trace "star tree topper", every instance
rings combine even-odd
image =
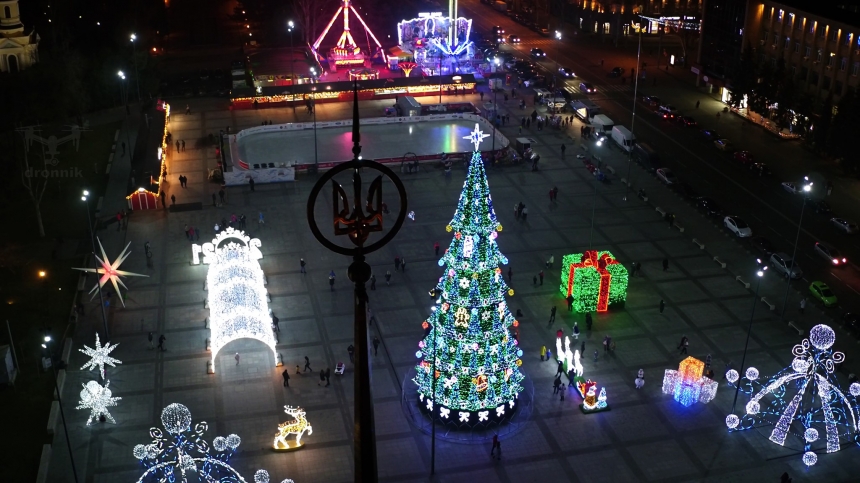
[[[105,375],[104,368],[105,364],[115,367],[115,364],[121,364],[123,363],[119,360],[108,355],[119,345],[117,344],[112,345],[108,342],[103,346],[101,345],[98,333],[96,333],[96,338],[95,347],[93,348],[84,345],[84,349],[78,349],[91,358],[85,365],[80,368],[83,370],[88,369],[92,370],[98,366],[100,374],[103,380]]]
[[[479,125],[480,124],[476,123],[475,130],[470,133],[471,134],[462,138],[465,139],[470,140],[471,143],[474,144],[474,151],[479,151],[479,146],[483,139],[491,136],[488,134],[484,134],[480,130]]]
[[[111,281],[118,297],[124,308],[125,307],[123,298],[119,286],[128,289],[119,277],[126,276],[148,277],[148,275],[138,274],[117,269],[124,260],[128,257],[130,253],[126,253],[131,243],[130,241],[119,256],[113,263],[109,263],[103,247],[99,239],[97,238],[102,255],[100,259],[96,254],[96,258],[102,266],[101,268],[72,268],[81,271],[101,274],[98,284],[90,291],[92,295],[91,299],[95,296],[95,292],[106,284],[109,279]]]

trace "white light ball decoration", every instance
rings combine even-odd
[[[183,405],[178,403],[174,403],[167,406],[162,412],[161,419],[163,426],[168,433],[176,435],[180,434],[189,430],[192,422],[192,417],[189,409]]]
[[[850,385],[849,388],[850,393],[855,397],[860,396],[860,383],[855,382]]]
[[[811,443],[817,441],[819,437],[818,431],[816,429],[812,428],[808,428],[804,433],[804,437],[806,441],[806,442]]]
[[[746,371],[745,374],[746,378],[750,380],[751,381],[757,380],[759,376],[759,372],[757,368],[753,367],[749,367]]]
[[[726,417],[725,421],[726,425],[729,429],[733,429],[737,427],[739,425],[740,421],[739,417],[733,414],[731,414]]]
[[[231,434],[227,436],[226,441],[227,446],[231,449],[234,450],[239,446],[241,442],[241,438],[237,435],[235,434]]]
[[[792,367],[794,371],[800,373],[806,373],[809,367],[809,362],[805,359],[801,358],[797,358],[792,361]]]
[[[760,404],[756,401],[751,401],[746,404],[746,410],[747,414],[752,415],[758,414],[760,410]]]
[[[154,460],[159,456],[160,452],[158,446],[154,444],[150,444],[146,446],[146,455],[148,459],[153,460]]]
[[[731,383],[736,383],[739,378],[739,374],[737,370],[732,369],[728,371],[727,371],[725,376],[727,380]]]
[[[216,451],[221,452],[225,451],[227,448],[227,443],[226,439],[222,436],[219,436],[213,439],[213,446]]]
[[[809,338],[810,343],[817,349],[822,350],[827,350],[835,343],[835,333],[832,328],[823,324],[815,325],[810,331]]]
[[[269,475],[267,471],[262,469],[259,469],[254,475],[254,482],[257,483],[269,483],[270,481]]]
[[[136,459],[141,460],[145,459],[147,456],[147,449],[145,445],[139,444],[133,448],[133,454]]]
[[[817,462],[817,455],[813,452],[809,451],[809,452],[804,453],[803,458],[802,456],[803,463],[807,465],[808,467],[811,466],[815,465]]]

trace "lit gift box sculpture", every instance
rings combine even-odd
[[[625,301],[628,283],[628,271],[609,251],[601,251],[591,250],[580,254],[565,255],[562,260],[562,269],[560,290],[564,298],[573,295],[573,309],[578,312],[606,312],[610,305]]]
[[[688,357],[681,362],[677,371],[669,369],[665,371],[662,389],[663,394],[673,394],[674,399],[686,407],[698,402],[706,404],[715,397],[718,386],[717,382],[703,376],[705,363],[692,357]]]
[[[578,377],[576,387],[578,391],[583,398],[583,403],[579,406],[582,412],[586,414],[610,410],[607,400],[606,391],[605,387],[601,388],[598,395],[596,382],[589,379],[583,381],[581,377]]]

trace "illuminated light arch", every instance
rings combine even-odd
[[[259,240],[248,237],[243,232],[229,229],[221,233],[211,244],[214,248],[211,254],[207,254],[205,262],[211,264],[207,275],[208,303],[210,314],[211,346],[213,369],[215,359],[219,351],[231,341],[244,338],[256,339],[268,345],[277,359],[275,338],[268,306],[265,277],[259,263],[255,252],[259,252]]]

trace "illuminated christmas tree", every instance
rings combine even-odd
[[[502,227],[497,221],[479,148],[483,135],[476,124],[476,130],[469,136],[475,147],[456,213],[446,230],[455,234],[439,265],[446,268],[436,288],[437,299],[430,316],[423,323],[426,334],[416,355],[420,360],[415,378],[422,406],[436,418],[443,420],[455,420],[459,423],[475,423],[502,420],[512,412],[524,377],[520,371],[522,351],[508,327],[518,325],[505,302],[505,294],[513,295],[504,280],[499,265],[509,261],[498,249],[496,239]]]

